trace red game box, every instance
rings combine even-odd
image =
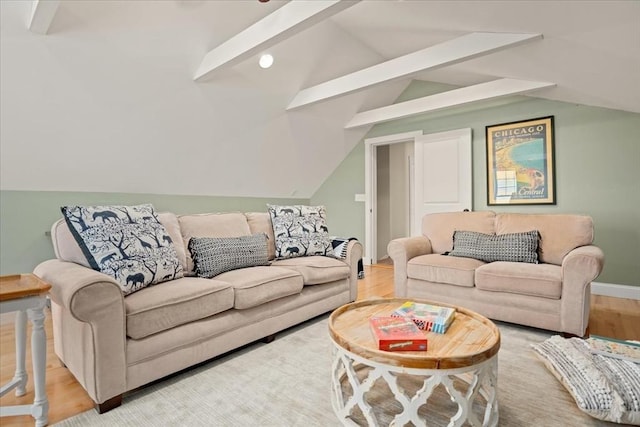
[[[421,331],[410,318],[398,317],[371,317],[370,322],[371,330],[380,350],[391,351],[427,351],[427,339],[424,332]]]

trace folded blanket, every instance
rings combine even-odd
[[[612,422],[640,425],[640,363],[607,356],[593,352],[587,341],[577,338],[565,339],[559,336],[553,336],[542,343],[531,345],[549,370],[554,374],[574,398],[579,409],[595,418]]]
[[[332,246],[335,256],[340,259],[346,259],[347,248],[349,241],[358,239],[354,238],[348,238],[332,237]],[[364,272],[362,258],[358,262],[358,279],[364,278]]]

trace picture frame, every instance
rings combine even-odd
[[[554,152],[554,115],[532,119],[486,126],[487,184],[487,205],[531,205],[556,204]]]

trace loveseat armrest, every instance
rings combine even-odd
[[[118,282],[109,276],[77,264],[54,259],[43,262],[34,268],[34,273],[51,285],[50,295],[53,302],[59,306],[63,317],[67,315],[89,326],[90,343],[79,337],[53,337],[66,347],[64,353],[78,356],[80,363],[66,364],[95,402],[100,404],[126,391],[126,332],[124,296]],[[68,329],[62,320],[54,318],[55,330],[60,331],[62,335],[77,333],[77,329]]]
[[[604,266],[604,254],[599,247],[592,245],[577,247],[569,252],[562,260],[562,270],[561,321],[563,331],[580,336],[584,336],[588,325],[590,305],[591,282],[598,277]]]
[[[346,256],[344,260],[349,266],[350,270],[349,282],[350,294],[351,301],[355,301],[357,296],[357,292],[358,270],[358,262],[362,259],[363,253],[363,246],[359,241],[355,240],[350,240],[347,245]]]
[[[415,236],[395,239],[389,242],[387,247],[387,251],[394,264],[394,293],[396,297],[407,297],[407,291],[406,286],[407,282],[407,265],[408,261],[417,256],[424,255],[432,253],[431,241],[426,236]]]

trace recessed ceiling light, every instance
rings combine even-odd
[[[266,69],[272,66],[274,59],[272,55],[270,54],[264,54],[260,57],[259,62],[259,64],[261,68]]]

